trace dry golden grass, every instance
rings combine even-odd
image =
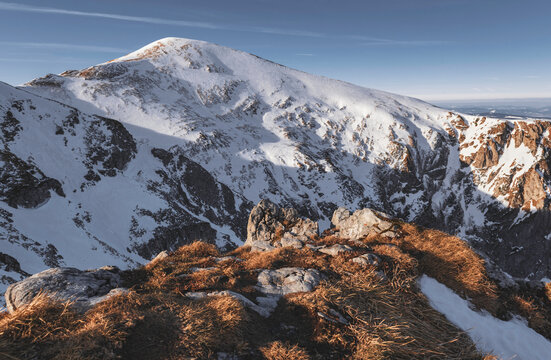
[[[311,293],[291,295],[287,297],[289,308],[300,306],[307,311],[313,323],[312,338],[317,344],[338,349],[340,354],[346,354],[348,358],[363,359],[412,359],[431,358],[464,359],[480,359],[481,355],[476,350],[470,339],[458,329],[452,325],[440,314],[428,306],[425,298],[414,290],[415,277],[408,278],[412,284],[398,293],[392,283],[382,279],[375,269],[367,271],[344,274],[339,281],[325,281]],[[349,321],[348,325],[332,323],[321,318],[317,313],[330,314],[332,310],[341,313]]]
[[[500,289],[495,282],[488,277],[483,260],[467,243],[457,237],[446,234],[436,230],[424,229],[411,224],[399,223],[401,235],[393,239],[385,238],[375,235],[364,239],[365,243],[372,246],[377,253],[389,256],[396,260],[396,264],[402,267],[407,264],[412,265],[407,259],[401,256],[393,255],[381,247],[381,243],[396,245],[399,250],[392,250],[406,253],[417,260],[417,272],[427,274],[449,287],[479,308],[485,309],[495,316],[505,320],[509,320],[512,314],[517,314],[526,318],[530,326],[541,334],[551,340],[551,300],[547,294],[551,293],[551,285],[541,292],[528,289]],[[393,282],[397,281],[401,276],[393,276]]]
[[[197,301],[191,302],[184,307],[180,307],[176,312],[181,324],[181,334],[179,340],[179,346],[185,355],[201,358],[215,357],[217,352],[244,352],[248,346],[244,335],[248,322],[248,316],[242,304],[231,296],[217,296]]]
[[[423,229],[410,224],[402,223],[400,225],[402,236],[392,239],[375,236],[365,240],[369,244],[376,244],[382,241],[395,245],[417,259],[419,273],[424,273],[434,278],[452,289],[464,297],[469,297],[475,305],[495,313],[497,305],[497,286],[491,282],[487,275],[483,259],[472,250],[467,243],[457,237],[446,234],[437,230]]]
[[[464,295],[473,298],[478,306],[494,306],[504,299],[486,275],[482,260],[459,239],[437,232],[403,224],[400,236],[392,240],[375,235],[364,240],[382,260],[379,268],[361,266],[349,260],[366,251],[360,248],[334,257],[307,249],[282,248],[269,252],[251,252],[249,247],[239,248],[227,254],[237,257],[221,261],[215,259],[222,256],[214,246],[202,243],[195,243],[182,247],[168,256],[144,267],[124,273],[125,283],[133,290],[103,302],[84,314],[75,313],[65,304],[56,303],[41,295],[32,305],[0,318],[0,357],[23,359],[59,359],[63,360],[130,359],[215,359],[219,352],[236,355],[244,359],[296,359],[327,358],[384,359],[492,359],[477,352],[471,340],[431,307],[416,285],[417,277],[424,272]],[[291,294],[284,297],[271,317],[264,319],[231,296],[209,296],[195,301],[184,295],[190,291],[233,290],[254,301],[259,294],[255,286],[259,269],[290,267],[318,268],[326,279],[310,293]],[[506,298],[507,307],[532,316],[530,321],[544,327],[548,318],[539,316],[544,306],[539,297],[520,293],[516,298]],[[330,245],[348,242],[329,234],[317,242]],[[347,323],[341,323],[336,313],[344,315]],[[212,268],[207,270],[193,271],[198,268]]]
[[[279,341],[275,341],[260,349],[262,354],[266,360],[309,360],[310,358],[307,352],[303,349],[296,345],[285,344]]]

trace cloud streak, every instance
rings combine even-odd
[[[436,46],[449,44],[449,41],[427,40],[402,40],[380,39],[371,39],[362,43],[363,46]]]
[[[89,63],[85,60],[81,59],[71,59],[73,58],[67,59],[63,58],[55,59],[48,59],[26,58],[9,58],[1,57],[0,62],[13,62],[22,63],[20,62],[29,63],[57,63],[66,65],[68,63],[74,63],[72,64],[79,63],[85,64]]]
[[[24,42],[16,42],[0,41],[0,46],[11,46],[23,48],[36,48],[53,49],[70,50],[74,50],[94,52],[117,53],[126,53],[130,50],[119,48],[102,46],[88,45],[83,45],[59,43],[46,43]]]
[[[173,20],[150,17],[126,16],[128,15],[93,12],[88,12],[66,9],[35,6],[31,6],[23,4],[0,2],[0,10],[13,11],[54,14],[78,16],[102,18],[109,19],[154,24],[169,25],[193,27],[212,29],[221,29],[217,25],[204,22],[200,22],[181,20]]]
[[[127,15],[95,12],[89,12],[67,9],[36,6],[5,2],[0,2],[0,10],[63,15],[89,17],[151,24],[198,28],[214,30],[224,30],[288,36],[331,39],[350,40],[355,40],[361,42],[365,46],[428,46],[443,45],[447,43],[443,41],[419,40],[397,40],[377,38],[359,35],[335,35],[319,32],[298,30],[294,29],[282,29],[266,27],[240,27],[200,21],[177,20],[161,18],[151,17],[131,16]]]

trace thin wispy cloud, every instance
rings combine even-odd
[[[44,13],[66,15],[92,17],[143,23],[169,25],[193,27],[212,29],[221,29],[217,25],[205,22],[201,22],[181,20],[174,20],[150,17],[126,16],[128,15],[93,12],[87,12],[75,10],[55,8],[34,6],[27,5],[23,4],[0,2],[0,10],[14,11],[40,13]]]
[[[129,51],[128,49],[102,46],[73,44],[57,43],[47,43],[25,42],[18,42],[0,41],[0,46],[10,46],[22,48],[39,48],[50,49],[73,50],[94,52],[117,53],[125,53]]]
[[[362,43],[363,46],[436,46],[449,44],[449,41],[429,40],[402,40],[380,39],[371,39]]]
[[[8,58],[2,57],[1,59],[0,57],[0,62],[12,62],[21,63],[21,62],[28,63],[57,63],[62,64],[73,63],[80,63],[85,64],[89,63],[85,60],[81,59],[68,59],[64,58],[54,59],[27,58]]]
[[[421,46],[442,45],[447,43],[443,41],[419,40],[398,40],[374,38],[361,35],[338,35],[292,29],[282,29],[266,27],[252,27],[234,26],[208,22],[183,20],[179,20],[151,17],[132,16],[120,14],[105,13],[97,12],[88,12],[76,10],[36,6],[14,3],[4,2],[0,2],[0,10],[50,14],[55,14],[73,16],[91,17],[98,18],[151,24],[177,26],[198,28],[216,30],[224,30],[250,32],[277,35],[303,37],[316,38],[339,39],[356,40],[362,42],[364,46]]]
[[[310,57],[314,56],[314,54],[308,53],[298,53],[294,55],[299,56],[306,56]]]

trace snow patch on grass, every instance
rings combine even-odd
[[[421,290],[429,300],[432,307],[445,315],[448,320],[466,332],[470,336],[481,351],[490,352],[504,359],[544,360],[549,358],[551,351],[551,342],[527,326],[521,318],[515,318],[509,321],[501,321],[485,311],[478,312],[471,309],[468,302],[455,293],[449,288],[430,277],[424,275],[418,280]]]

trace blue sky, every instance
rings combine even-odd
[[[428,100],[551,97],[551,0],[432,0],[330,1],[326,0],[186,1],[103,0],[89,1],[42,1],[23,0],[18,2],[0,2],[0,80],[16,85],[49,73],[59,73],[68,69],[80,69],[118,57],[163,37],[172,36],[204,40],[246,51],[293,68],[351,82],[359,85],[422,98]]]

